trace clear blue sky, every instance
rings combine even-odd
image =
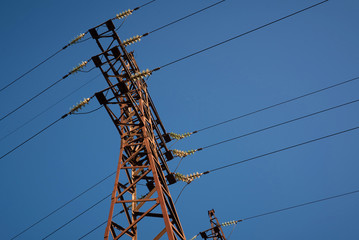
[[[168,67],[153,74],[149,82],[149,90],[167,130],[181,133],[198,129],[312,91],[358,76],[359,52],[358,16],[359,2],[355,0],[330,0],[325,4],[279,23]],[[209,227],[207,211],[214,208],[220,221],[240,219],[276,209],[359,189],[358,152],[359,130],[246,163],[201,177],[186,188],[176,206],[179,216],[188,239]],[[104,108],[91,114],[70,116],[0,161],[0,239],[10,238],[115,170],[120,147],[120,137]],[[27,1],[22,0],[0,2],[1,56],[1,87],[5,85],[65,45],[78,34],[113,17],[117,13],[147,2],[126,0],[110,1],[59,1],[49,0]],[[317,2],[306,0],[256,0],[248,1],[228,0],[216,7],[170,27],[154,33],[128,49],[133,50],[140,69],[154,68],[286,15]],[[184,173],[201,172],[359,125],[358,102],[338,109],[202,151],[184,159],[178,171]],[[358,194],[245,222],[238,224],[230,239],[359,239],[358,216]],[[359,80],[198,134],[176,144],[176,148],[185,150],[197,148],[359,98]],[[79,63],[100,52],[93,39],[67,49],[35,71],[0,93],[1,117],[60,78]],[[158,0],[131,15],[117,34],[123,39],[144,33],[206,6],[216,1],[192,0],[172,1]],[[100,71],[96,69],[88,73],[79,73],[68,78],[17,112],[0,122],[0,137],[4,136],[97,75]],[[105,79],[98,77],[26,126],[0,142],[0,156],[64,114],[77,102],[106,87]],[[113,177],[22,235],[19,239],[40,239],[112,191],[114,182]],[[108,218],[110,200],[102,203],[53,235],[48,239],[77,239]],[[176,198],[185,183],[170,186],[172,197]],[[89,235],[87,239],[102,239],[104,232],[102,228]],[[83,111],[95,109],[99,106],[95,98]],[[178,159],[169,163],[172,171],[178,163]],[[142,225],[143,232],[150,231],[147,225]],[[229,233],[232,228],[226,227],[225,233]],[[92,62],[85,71],[93,67]]]

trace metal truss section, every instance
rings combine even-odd
[[[206,230],[202,232],[200,232],[200,236],[204,239],[224,240],[226,240],[225,236],[222,229],[221,225],[215,215],[215,211],[213,209],[209,211],[208,210],[209,219],[210,217],[211,228]]]
[[[110,211],[104,238],[109,239],[160,239],[166,236],[169,240],[186,239],[167,185],[177,182],[167,166],[167,161],[174,159],[165,142],[170,141],[156,109],[147,90],[147,85],[143,77],[138,75],[140,71],[132,53],[127,52],[116,32],[112,21],[108,21],[88,31],[101,49],[101,54],[92,57],[95,66],[99,68],[109,87],[95,94],[98,100],[104,106],[115,126],[121,136],[121,147],[114,188],[112,195]]]

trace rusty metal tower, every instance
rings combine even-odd
[[[222,229],[221,225],[215,215],[215,211],[213,209],[209,211],[208,210],[209,219],[210,217],[211,228],[206,230],[202,232],[200,232],[200,236],[204,239],[224,240],[226,240],[225,236]]]
[[[121,238],[134,240],[141,239],[160,239],[164,236],[171,240],[180,239],[186,239],[168,187],[176,181],[166,162],[174,158],[166,145],[169,140],[165,129],[148,92],[145,77],[150,75],[153,71],[147,70],[141,72],[135,61],[133,53],[127,52],[125,46],[116,33],[114,24],[110,20],[89,30],[92,37],[96,42],[101,50],[100,54],[91,58],[95,66],[100,69],[109,87],[95,94],[97,99],[105,108],[118,131],[121,136],[121,142],[120,153],[114,187],[111,199],[110,211],[106,228],[104,239],[117,239]],[[151,229],[143,234],[143,229]]]

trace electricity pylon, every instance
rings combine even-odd
[[[92,61],[101,71],[109,87],[96,94],[98,101],[104,106],[121,136],[121,146],[114,188],[112,193],[110,211],[105,233],[104,239],[130,239],[134,240],[141,239],[161,239],[166,233],[169,240],[186,239],[169,190],[168,185],[177,182],[168,167],[166,162],[174,158],[165,143],[170,141],[147,89],[147,85],[144,79],[153,72],[148,70],[141,72],[135,61],[133,53],[128,52],[118,36],[111,20],[102,24],[89,30],[92,37],[98,45],[102,53],[92,57]]]
[[[209,211],[208,210],[209,219],[210,217],[211,228],[206,230],[202,232],[200,232],[201,237],[204,239],[224,240],[226,240],[225,236],[222,229],[221,225],[215,215],[215,211],[213,209]]]

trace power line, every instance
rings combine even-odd
[[[203,149],[207,148],[220,144],[237,139],[241,137],[247,136],[256,133],[266,130],[289,123],[295,121],[321,113],[345,106],[359,101],[359,99],[352,101],[332,107],[313,113],[300,117],[268,127],[243,135],[227,140],[214,144],[201,148]],[[312,140],[302,143],[294,145],[289,147],[265,154],[248,159],[241,161],[240,162],[228,165],[208,171],[206,171],[207,173],[215,171],[231,166],[241,163],[256,159],[261,157],[273,154],[282,151],[299,146],[323,139],[332,136],[346,132],[348,131],[344,131],[334,134],[332,134],[327,136]],[[13,239],[18,236],[25,232],[45,219],[65,206],[82,195],[86,192],[99,184],[114,174],[116,172],[112,173],[104,179],[100,181],[95,184],[91,188],[80,194],[76,197],[65,204],[37,222],[14,237]]]
[[[337,198],[339,198],[354,194],[359,193],[359,190],[355,190],[355,191],[348,192],[341,194],[335,195],[320,199],[307,202],[292,206],[267,212],[260,214],[248,217],[241,219],[236,220],[237,223],[240,222],[249,220],[262,217],[265,216],[274,214],[285,211],[291,210],[297,208],[322,202],[330,200]],[[106,220],[105,222],[99,225],[95,228],[81,237],[80,236],[79,240],[82,239],[99,228],[107,222]],[[119,213],[115,215],[119,215]],[[185,185],[186,186],[189,184]]]
[[[32,136],[26,140],[9,151],[5,154],[0,157],[0,159],[4,158],[5,157],[9,154],[11,153],[23,145],[28,142],[32,139],[39,135],[39,134],[43,132],[49,128],[54,125],[58,122],[63,119],[62,117],[58,119],[47,126]]]
[[[156,70],[163,68],[168,66],[186,59],[193,56],[211,49],[231,41],[244,36],[251,33],[271,25],[275,23],[279,22],[285,19],[293,16],[310,9],[320,5],[328,1],[329,0],[326,0],[310,6],[301,10],[295,12],[284,17],[278,19],[246,32],[235,36],[231,38],[211,46],[183,57],[163,65]]]
[[[85,238],[87,236],[99,228],[107,223],[107,220],[103,222],[85,234],[81,236],[78,240]],[[175,201],[175,205],[179,199],[181,195],[185,189],[189,184],[188,182],[182,189],[178,195]],[[121,211],[114,215],[114,217],[116,217],[120,214],[124,212],[124,210],[121,210]]]
[[[288,207],[272,211],[256,215],[239,220],[236,221],[244,221],[253,219],[269,215],[297,208],[305,206],[310,205],[321,202],[331,200],[336,198],[340,198],[346,196],[358,193],[359,191],[359,190],[355,190],[355,191],[348,192],[341,194],[336,195],[316,200]]]
[[[219,4],[224,2],[226,0],[222,0],[220,1],[208,6],[201,9],[185,16],[171,22],[160,27],[154,29],[150,31],[140,35],[135,36],[134,38],[139,40],[143,37],[145,37],[149,35],[150,34],[163,29],[174,24],[184,20],[190,17],[202,12]],[[126,16],[126,17],[122,23],[116,30],[117,31],[119,27],[120,28],[127,18],[129,16]],[[134,43],[132,42],[128,44],[125,44],[125,46]],[[158,69],[155,70],[159,70],[159,67]],[[131,39],[126,40],[127,41]]]
[[[322,4],[328,1],[329,0],[326,0],[316,4],[298,11],[286,16],[266,24],[246,32],[224,41],[216,44],[209,47],[196,52],[181,58],[166,64],[156,69],[157,70],[183,60],[190,57],[218,46],[248,34],[275,23],[300,13]],[[56,82],[52,85],[47,88],[12,111],[0,119],[0,121],[4,119],[37,97],[62,80],[68,76],[66,76]],[[175,23],[188,17],[198,13],[216,5],[225,1],[226,0],[221,0],[223,1],[218,2],[198,11],[178,20],[154,30],[152,32],[156,31],[170,25]]]
[[[87,212],[102,202],[112,195],[112,193],[111,193],[105,197],[94,204],[85,210],[83,211],[75,217],[68,221],[58,228],[50,233],[51,234],[46,235],[42,240],[46,239],[58,231],[63,228],[67,225],[71,223],[73,221]]]
[[[113,194],[111,193],[105,197],[94,204],[77,215],[55,230],[46,236],[43,240],[47,238],[55,233],[69,224],[73,221],[90,210],[94,207],[96,206],[105,200]],[[92,232],[98,228],[106,223],[108,221],[106,221],[91,231],[80,238],[80,239]],[[113,216],[115,217],[124,212],[124,210],[123,210],[118,213]],[[112,175],[116,173],[115,171]]]
[[[102,104],[101,106],[93,110],[86,112],[75,113],[72,115],[83,115],[92,113],[102,108],[103,106]]]
[[[38,132],[26,140],[9,151],[5,154],[0,157],[1,160],[3,158],[14,151],[23,145],[28,142],[35,137],[49,128],[54,125],[61,120],[72,114],[75,110],[72,109],[70,112],[65,114],[61,117],[55,121]],[[90,98],[88,99],[92,99],[94,96],[94,95]]]
[[[105,221],[94,228],[90,231],[85,234],[78,239],[79,240],[84,238],[96,230],[99,229],[99,228],[107,223],[107,220]],[[115,217],[119,215],[120,214],[118,213],[113,216]]]
[[[191,182],[189,182],[185,185],[184,186],[178,195],[174,203],[175,205],[179,199],[181,195],[185,189]]]
[[[155,29],[150,31],[150,32],[143,34],[144,36],[148,36],[147,35],[155,32],[167,27],[183,20],[197,14],[215,6],[219,4],[224,2],[226,0],[222,0],[199,10],[183,17],[169,23]]]
[[[231,220],[232,224],[236,224],[233,226],[235,227],[237,223],[245,221],[270,215],[278,213],[285,211],[291,210],[297,208],[306,206],[322,202],[330,200],[337,198],[339,198],[354,194],[359,193],[359,190],[355,190],[355,191],[348,192],[320,199],[307,202],[292,206],[275,210],[271,211],[245,218],[232,221]],[[234,229],[233,227],[231,235]],[[199,235],[198,233],[195,237]]]
[[[359,79],[359,77],[356,77],[351,79],[340,82],[336,84],[307,93],[278,103],[259,109],[249,113],[244,114],[234,118],[217,123],[197,130],[192,132],[194,133],[206,130],[220,125],[228,123],[232,121],[236,120],[255,114],[284,104],[298,100],[305,97],[319,93],[339,86],[342,85],[355,81]]]
[[[148,5],[156,1],[157,0],[154,0],[150,1],[136,8],[140,8]]]
[[[284,151],[291,149],[308,144],[322,140],[328,138],[343,134],[349,132],[359,129],[359,126],[358,126],[356,127],[355,127],[348,129],[324,136],[310,140],[297,144],[293,145],[280,149],[253,157],[230,164],[215,168],[211,170],[205,171],[207,172],[203,174],[208,174],[208,173],[224,169],[230,167],[247,162],[260,158],[278,153]]]
[[[359,126],[353,128],[338,132],[328,135],[297,144],[287,147],[277,150],[264,154],[260,155],[250,158],[237,162],[220,167],[205,171],[203,174],[204,175],[220,170],[237,165],[246,162],[254,160],[259,158],[277,153],[288,150],[294,148],[311,143],[318,141],[335,136],[348,132],[358,129],[359,129]],[[102,223],[102,224],[98,226],[94,229],[80,238],[81,239],[83,238],[101,226],[106,223]],[[76,217],[69,221],[70,222],[71,222],[79,216],[76,216]],[[86,209],[85,212],[89,210],[90,209]],[[185,189],[183,188],[181,192]],[[82,212],[81,215],[83,214]]]
[[[4,87],[0,89],[0,93],[1,92],[19,80],[25,76],[30,73],[37,68],[52,58],[65,49],[65,47],[64,47],[53,54],[35,66],[26,72],[21,75],[17,78],[8,84],[4,86]]]
[[[102,179],[79,194],[70,200],[65,203],[48,214],[25,229],[23,230],[13,237],[10,239],[12,240],[18,237],[32,228],[49,217],[63,208],[86,193],[100,184],[112,176],[116,173],[116,171],[114,172]]]
[[[233,138],[214,144],[201,148],[204,149],[224,143],[230,141],[246,136],[266,130],[279,126],[292,122],[312,116],[325,112],[338,108],[351,104],[355,103],[359,101],[359,99],[352,101],[342,104],[335,106],[322,110],[303,116],[287,121],[258,130]],[[312,140],[302,143],[294,145],[289,147],[265,154],[248,159],[232,164],[208,171],[206,171],[207,173],[215,171],[231,166],[241,163],[256,159],[261,157],[273,154],[282,151],[299,146],[323,139],[332,136],[346,132],[348,131],[344,131],[338,133],[329,135],[327,136]],[[24,231],[22,233],[26,231],[57,211],[61,208],[60,206],[60,208],[51,213]],[[94,186],[96,186],[100,183],[104,181],[105,180],[101,180],[101,181],[96,183]],[[63,207],[74,200],[79,197],[75,197],[77,198],[71,200],[66,204]],[[109,175],[106,179],[114,174],[115,172]],[[82,193],[78,196],[80,196],[84,193]],[[87,192],[88,190],[84,191]]]
[[[90,58],[89,60],[84,62],[78,66],[74,68],[67,74],[60,79],[55,82],[38,93],[34,96],[29,99],[14,109],[1,118],[0,121],[4,120],[6,118],[20,109],[24,106],[38,97],[60,82],[65,79],[69,76],[76,72],[77,72],[89,62],[92,60]],[[85,63],[84,65],[82,64]]]
[[[43,114],[48,111],[61,102],[76,92],[90,83],[101,75],[101,73],[99,74],[93,78],[89,80],[89,81],[77,88],[73,91],[55,103],[51,105],[47,108],[38,114],[12,131],[1,138],[0,137],[0,141],[4,140],[6,138],[19,130],[37,118]]]
[[[74,39],[59,50],[45,59],[35,66],[27,71],[11,82],[0,89],[0,93],[1,92],[22,78],[30,73],[34,70],[39,67],[43,64],[50,60],[50,59],[54,57],[59,53],[66,49],[70,46],[74,44],[84,42],[90,39],[91,38],[88,38],[84,40],[79,40],[82,38],[89,32],[87,30],[85,33],[81,34]],[[135,10],[137,10],[147,5],[156,1],[157,0],[152,0],[140,6],[135,8]]]
[[[355,100],[351,101],[338,105],[328,108],[309,114],[299,117],[286,121],[267,127],[245,134],[235,137],[222,141],[200,148],[201,150],[219,145],[225,143],[236,140],[240,138],[244,137],[257,133],[274,128],[280,126],[290,123],[307,118],[313,116],[326,112],[339,108],[355,103],[359,102],[359,98]]]

